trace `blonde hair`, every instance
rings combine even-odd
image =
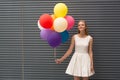
[[[85,34],[88,35],[88,30],[87,25],[85,20],[79,20],[78,24],[80,22],[84,22],[86,28],[85,29]],[[79,29],[78,32],[79,33],[80,33]]]

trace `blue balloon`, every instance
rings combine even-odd
[[[65,31],[60,33],[62,39],[62,43],[65,43],[69,38],[69,34],[67,30]]]

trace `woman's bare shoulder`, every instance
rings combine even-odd
[[[79,34],[74,34],[73,37],[77,36]]]
[[[91,35],[89,35],[91,40],[93,40],[93,36]]]
[[[79,34],[74,34],[73,33],[72,38],[75,39],[75,36]]]

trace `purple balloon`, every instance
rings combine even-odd
[[[61,37],[59,33],[55,32],[52,32],[51,35],[49,35],[47,40],[50,46],[54,48],[60,45],[61,41]]]
[[[43,40],[47,40],[47,38],[50,34],[51,36],[51,33],[54,31],[47,29],[42,29],[40,32],[40,36]]]

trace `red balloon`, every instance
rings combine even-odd
[[[39,22],[42,27],[47,28],[47,29],[52,27],[53,23],[53,21],[52,17],[48,14],[44,14],[40,16]]]

